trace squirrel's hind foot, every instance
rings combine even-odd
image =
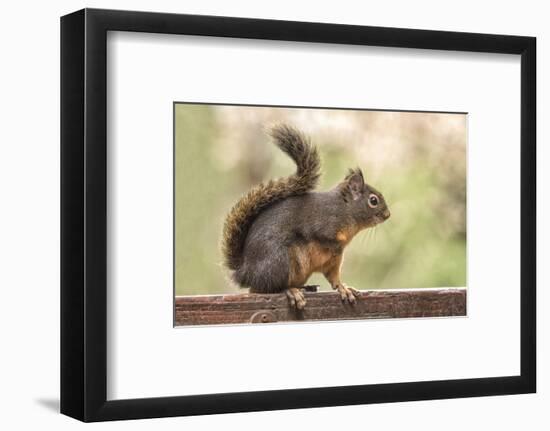
[[[355,299],[359,297],[360,297],[360,292],[356,289],[352,287],[347,286],[343,284],[338,284],[334,286],[333,285],[333,289],[337,290],[340,295],[343,302],[348,302],[351,304],[355,304],[357,300]]]
[[[285,292],[288,298],[290,307],[299,310],[303,310],[306,304],[305,296],[301,289],[297,288],[288,288]]]

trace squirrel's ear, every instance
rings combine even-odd
[[[353,200],[358,200],[362,196],[364,188],[364,179],[362,171],[358,168],[354,170],[350,170],[349,174],[346,177],[346,184],[347,190],[351,196]]]

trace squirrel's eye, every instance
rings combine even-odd
[[[375,208],[378,206],[379,202],[379,201],[378,197],[374,194],[370,194],[368,200],[368,204],[371,208]]]

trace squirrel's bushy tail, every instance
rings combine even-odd
[[[315,188],[320,176],[320,160],[317,150],[302,133],[287,125],[277,125],[270,130],[270,134],[279,148],[291,157],[298,167],[295,175],[262,183],[254,187],[239,200],[233,207],[226,218],[223,229],[222,248],[225,265],[232,270],[237,270],[241,264],[243,247],[250,225],[258,214],[268,206],[291,196],[303,194]]]

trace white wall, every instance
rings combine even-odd
[[[59,16],[85,6],[125,9],[349,23],[354,24],[527,35],[538,37],[538,143],[548,140],[548,128],[542,121],[545,116],[544,104],[550,99],[549,88],[544,78],[548,73],[550,29],[544,2],[526,0],[510,5],[476,1],[444,2],[438,1],[356,2],[344,0],[326,3],[291,0],[265,2],[240,0],[206,0],[190,2],[152,1],[57,1],[48,2],[8,2],[2,7],[0,101],[2,112],[0,131],[0,284],[3,294],[0,309],[1,336],[0,341],[0,422],[6,430],[35,425],[65,429],[82,425],[58,414],[59,308]],[[456,430],[488,428],[504,430],[521,428],[533,430],[549,429],[550,375],[545,364],[549,362],[549,316],[543,312],[549,305],[549,296],[543,287],[549,283],[549,271],[542,266],[547,261],[550,230],[539,222],[539,289],[538,293],[539,365],[538,394],[530,395],[407,403],[154,420],[95,425],[100,428],[112,427],[192,429],[206,427],[229,429],[291,429],[314,426],[319,430],[341,428]],[[539,221],[548,215],[550,200],[548,193],[543,200],[544,187],[550,180],[548,171],[542,173],[542,165],[550,162],[550,153],[539,144]]]

